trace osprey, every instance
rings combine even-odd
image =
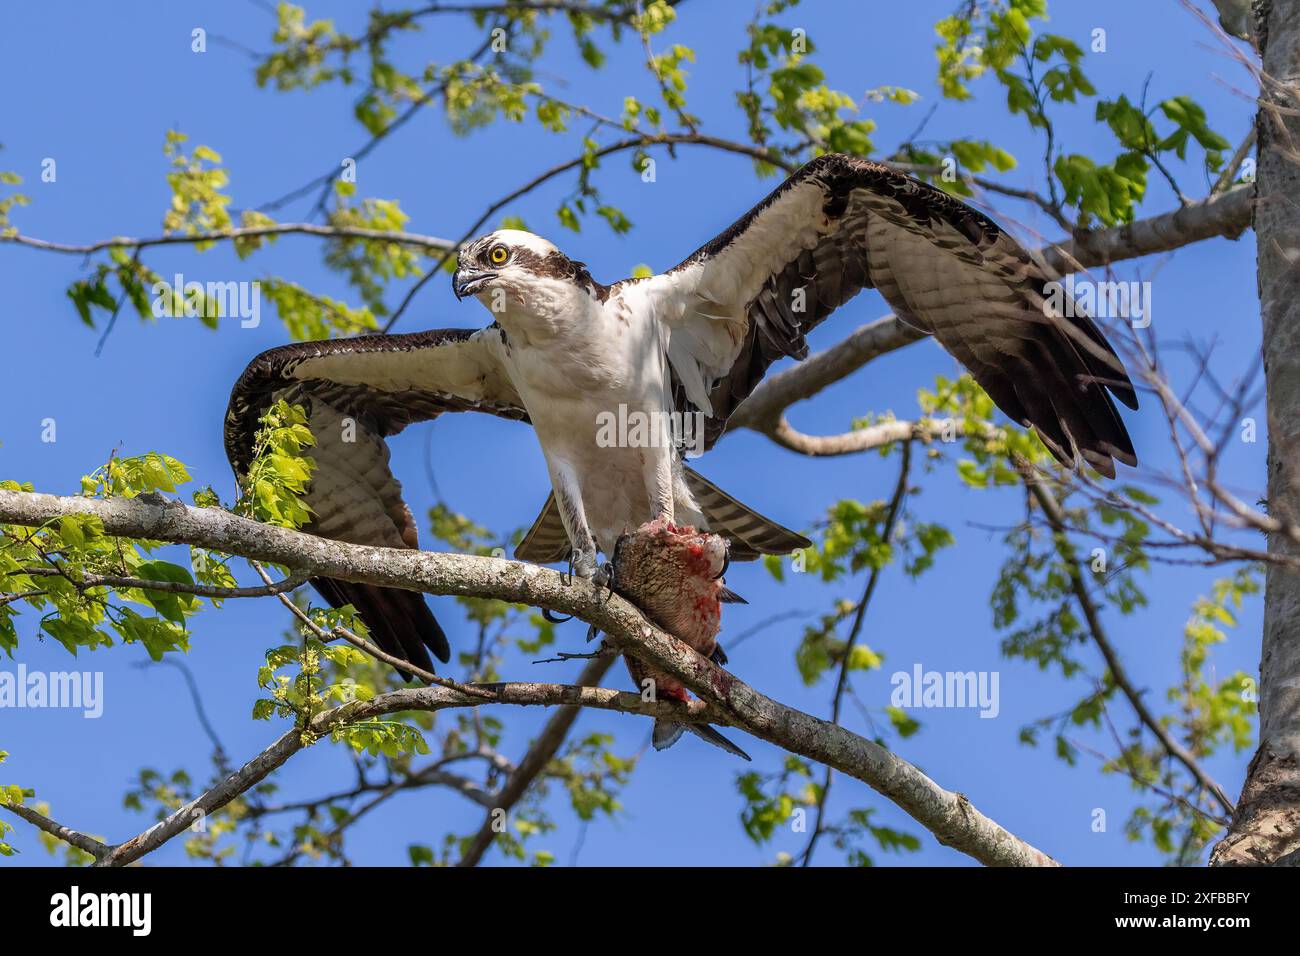
[[[415,549],[417,528],[389,466],[386,439],[412,422],[469,410],[532,423],[544,454],[553,490],[515,557],[544,563],[569,558],[576,574],[598,578],[597,551],[611,557],[618,536],[656,518],[688,525],[726,537],[737,560],[790,552],[810,542],[745,507],[683,464],[683,442],[662,423],[688,419],[702,423],[702,447],[711,447],[775,360],[807,356],[806,334],[864,287],[878,290],[903,322],[931,335],[966,368],[1005,414],[1037,433],[1057,460],[1072,468],[1081,460],[1110,478],[1116,461],[1136,465],[1132,442],[1110,396],[1136,409],[1137,396],[1121,362],[1094,323],[1076,309],[1053,309],[1046,270],[989,218],[936,188],[874,162],[828,153],[804,165],[729,228],[665,273],[603,285],[544,238],[503,228],[462,248],[452,286],[457,298],[475,297],[493,312],[494,322],[479,331],[452,329],[294,344],[255,357],[234,387],[225,423],[226,452],[238,476],[246,471],[259,415],[277,397],[307,406],[317,466],[306,498],[316,517],[306,531],[347,542]],[[419,593],[319,578],[313,583],[332,606],[352,603],[382,649],[429,670],[429,649],[443,662],[450,658],[446,637]],[[659,423],[632,440],[609,441],[608,415]]]

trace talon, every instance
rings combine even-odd
[[[542,608],[541,612],[544,620],[552,624],[561,624],[566,622],[572,620],[572,615],[561,617],[555,615],[554,612],[547,608]]]
[[[614,566],[612,562],[608,562],[597,569],[592,578],[593,584],[604,591],[604,595],[601,599],[602,603],[608,602],[614,593]]]
[[[595,552],[584,550],[574,550],[570,556],[570,577],[576,577],[586,580],[592,580],[598,571]]]
[[[588,643],[592,641],[601,634],[597,625],[593,624],[589,626],[589,628],[586,639]]]

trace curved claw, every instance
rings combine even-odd
[[[599,568],[593,579],[593,583],[604,592],[601,603],[606,603],[615,594],[614,585],[614,566],[612,562],[608,562]]]
[[[556,616],[550,609],[542,608],[541,611],[543,617],[548,623],[555,624],[561,624],[566,622],[572,620],[572,615],[561,617]]]

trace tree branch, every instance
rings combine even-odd
[[[1192,202],[1176,210],[1123,225],[1078,234],[1072,239],[1056,243],[1042,250],[1044,258],[1051,269],[1061,274],[1168,251],[1215,237],[1237,238],[1250,226],[1255,190],[1254,183],[1244,183]]]
[[[380,230],[361,227],[320,225],[311,223],[278,223],[270,225],[237,228],[190,234],[180,233],[141,238],[119,236],[84,244],[71,244],[55,242],[18,234],[6,234],[0,231],[0,241],[58,253],[87,255],[110,248],[142,249],[147,247],[233,240],[248,238],[271,237],[288,234],[302,234],[325,238],[354,238],[410,245],[442,251],[454,250],[455,246],[446,239],[402,231]]]
[[[1166,752],[1184,766],[1198,783],[1217,800],[1229,817],[1234,813],[1235,806],[1218,783],[1214,780],[1189,751],[1178,742],[1151,712],[1140,694],[1130,680],[1106,632],[1095,603],[1085,584],[1077,555],[1066,534],[1066,517],[1058,499],[1035,473],[1031,465],[1021,460],[1016,463],[1025,479],[1025,484],[1043,511],[1056,539],[1058,549],[1069,571],[1071,589],[1082,612],[1093,640],[1104,658],[1111,677],[1131,706],[1142,724],[1154,735]]]
[[[472,867],[477,865],[490,847],[497,832],[493,827],[498,809],[508,813],[525,794],[537,776],[542,773],[566,738],[580,711],[577,705],[561,707],[550,719],[500,791],[488,805],[489,813],[457,865],[463,867]],[[596,686],[604,676],[616,658],[610,654],[589,661],[575,681],[578,686]]]
[[[72,846],[82,850],[98,860],[106,856],[111,848],[97,840],[80,832],[57,823],[25,805],[2,803],[0,807],[12,813],[47,833]]]
[[[978,812],[965,796],[945,790],[899,756],[843,728],[775,702],[648,623],[631,604],[590,584],[535,565],[495,558],[353,545],[254,522],[214,509],[196,509],[177,502],[160,504],[134,499],[92,499],[0,490],[0,521],[34,527],[68,514],[95,514],[107,534],[197,545],[337,579],[418,590],[434,594],[486,597],[558,610],[593,623],[621,648],[674,675],[701,698],[701,710],[678,710],[673,719],[693,718],[733,725],[789,751],[828,765],[877,789],[933,832],[938,840],[990,865],[1054,865],[1054,860]],[[291,731],[222,784],[147,833],[113,850],[102,862],[118,864],[136,859],[189,825],[185,811],[210,812],[258,782],[302,747],[300,732]],[[311,727],[312,734],[327,734],[340,722],[397,709],[470,706],[484,702],[459,690],[439,686],[384,695],[365,702],[354,702],[316,717]],[[648,714],[661,713],[665,702],[647,704],[637,695],[590,688],[491,684],[503,696],[508,688],[531,703],[576,704]]]
[[[848,686],[848,677],[853,651],[860,636],[866,612],[871,602],[885,565],[881,563],[872,566],[861,598],[855,610],[849,636],[843,648],[832,701],[831,721],[838,725],[844,696]],[[907,493],[911,467],[911,444],[907,443],[902,446],[899,476],[882,525],[881,539],[887,546],[893,537]],[[815,824],[802,855],[801,865],[810,866],[819,837],[826,831],[825,818],[827,803],[834,777],[832,770],[826,767],[822,787],[817,799]]]
[[[166,593],[179,593],[219,599],[251,598],[280,595],[300,587],[308,580],[304,575],[292,575],[278,582],[269,581],[265,586],[241,587],[225,587],[183,582],[164,581],[122,576],[85,573],[79,578],[72,577],[66,569],[61,567],[35,567],[9,573],[35,577],[64,577],[79,588],[107,587],[123,589],[136,589]]]

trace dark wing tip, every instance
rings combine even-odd
[[[336,608],[351,604],[370,631],[370,635],[378,649],[431,673],[434,667],[429,651],[442,663],[450,661],[450,646],[445,633],[420,592],[320,578],[310,581],[331,606]],[[406,680],[415,679],[399,669],[398,673]]]

